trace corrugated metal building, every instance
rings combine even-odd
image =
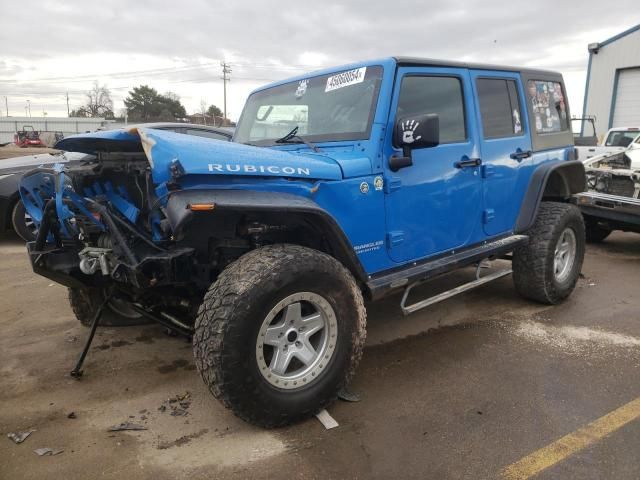
[[[112,122],[102,118],[48,117],[2,117],[0,120],[0,143],[11,142],[14,140],[14,135],[18,130],[22,130],[24,126],[33,126],[34,129],[41,132],[61,132],[66,136],[89,131],[94,131]]]
[[[589,45],[589,60],[583,111],[583,115],[595,115],[597,133],[602,136],[609,128],[627,126],[640,126],[640,24],[602,42]]]

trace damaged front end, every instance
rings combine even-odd
[[[600,193],[637,199],[640,198],[640,165],[636,165],[634,161],[635,156],[640,155],[640,150],[628,150],[626,151],[594,158],[589,161],[585,164],[587,183],[589,190]]]
[[[24,175],[20,187],[20,196],[27,210],[39,227],[36,240],[27,244],[28,252],[34,272],[70,288],[83,289],[94,289],[149,311],[173,309],[179,317],[191,318],[198,299],[188,300],[194,295],[193,248],[180,248],[170,242],[171,232],[163,212],[165,199],[159,197],[148,160],[144,152],[96,152],[96,158],[73,165],[56,165],[52,168],[39,168]]]

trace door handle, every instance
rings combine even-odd
[[[454,163],[454,167],[460,169],[480,166],[482,164],[482,160],[479,158],[470,158],[466,155],[461,158],[461,160]]]
[[[525,151],[518,149],[517,151],[510,154],[510,158],[518,161],[519,162],[525,159],[532,156],[532,152],[531,150]]]

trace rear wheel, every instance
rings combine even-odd
[[[68,293],[70,305],[76,317],[83,326],[90,326],[99,306],[103,303],[107,292],[103,289],[81,289],[69,288]],[[114,296],[109,301],[104,308],[99,325],[104,326],[129,326],[146,324],[150,323],[146,318],[135,312],[125,300]]]
[[[587,242],[594,243],[599,243],[603,241],[611,234],[612,230],[606,226],[600,223],[596,220],[592,218],[585,218],[585,224],[586,238]]]
[[[581,270],[585,249],[585,228],[582,216],[578,208],[573,205],[555,202],[541,202],[534,226],[526,233],[530,236],[528,244],[518,247],[513,253],[513,278],[516,289],[524,297],[544,303],[551,304],[559,303],[571,294],[575,287]]]
[[[265,427],[282,426],[312,415],[332,402],[340,389],[348,384],[361,357],[365,336],[366,315],[361,294],[352,275],[335,259],[323,253],[307,248],[293,245],[274,245],[251,251],[227,267],[208,291],[200,308],[196,322],[193,347],[197,367],[211,392],[238,416],[251,423]]]

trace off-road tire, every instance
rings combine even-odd
[[[585,218],[585,225],[586,241],[590,243],[600,243],[606,239],[612,232],[612,230],[606,227],[601,224],[596,220],[592,218]]]
[[[245,254],[226,268],[207,292],[197,315],[193,345],[196,366],[212,394],[239,417],[250,423],[267,428],[277,427],[296,422],[313,415],[336,400],[338,391],[349,383],[361,358],[366,334],[366,313],[361,292],[351,274],[341,263],[324,253],[296,245],[280,244],[260,248]],[[317,378],[311,383],[293,390],[280,389],[269,383],[259,370],[256,355],[256,343],[262,323],[272,309],[287,296],[300,292],[311,292],[322,296],[332,306],[337,322],[337,338],[333,355]]]
[[[547,304],[557,304],[569,296],[574,289],[580,273],[583,261],[585,249],[585,228],[583,218],[578,208],[570,204],[555,202],[541,202],[534,225],[527,232],[529,239],[528,244],[517,247],[513,255],[513,278],[516,289],[523,297]],[[568,278],[561,283],[556,280],[554,273],[554,262],[555,248],[561,235],[566,228],[571,228],[575,234],[576,244],[575,259]]]
[[[68,288],[68,294],[69,302],[74,314],[83,326],[90,327],[97,310],[104,300],[104,292],[98,289],[84,289]],[[141,316],[135,317],[130,317],[122,315],[117,312],[107,303],[102,313],[99,325],[115,327],[141,325],[151,323],[146,318]]]
[[[19,199],[13,207],[11,215],[12,226],[17,235],[26,242],[35,240],[35,236],[33,232],[28,228],[25,222],[25,215],[26,211],[24,205]]]

